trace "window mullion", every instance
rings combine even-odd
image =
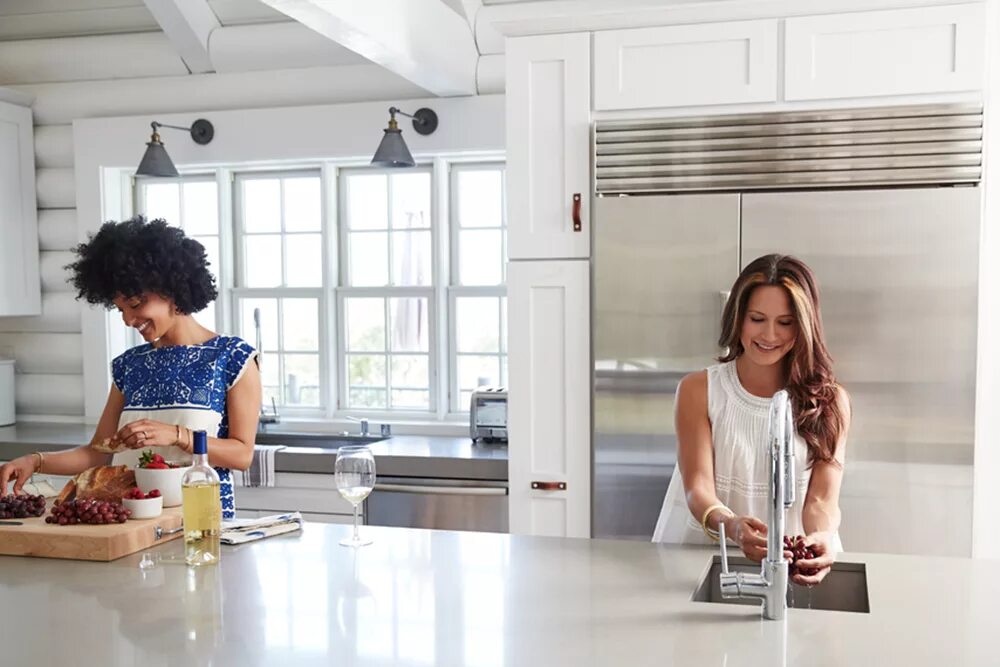
[[[385,324],[384,349],[385,362],[385,405],[386,409],[392,409],[391,392],[391,343],[390,345],[392,323],[390,316],[391,306],[390,308],[391,297],[386,296],[383,301]]]

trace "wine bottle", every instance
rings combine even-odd
[[[218,563],[220,556],[221,515],[220,480],[217,473],[208,462],[207,443],[207,435],[205,431],[195,431],[193,439],[194,464],[184,475],[182,482],[183,510],[183,525],[185,545],[185,559],[187,564],[195,566]]]

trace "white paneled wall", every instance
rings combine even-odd
[[[13,357],[16,361],[15,402],[18,415],[50,415],[74,417],[83,415],[83,358],[80,307],[68,282],[65,267],[73,258],[71,248],[77,243],[77,226],[71,125],[35,127],[36,181],[42,298],[42,314],[34,317],[0,318],[0,357]],[[0,61],[4,60],[3,48],[0,44]]]
[[[35,159],[37,168],[61,168],[73,166],[73,140],[72,125],[66,124],[64,125],[44,125],[35,127]]]

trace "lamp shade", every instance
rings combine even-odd
[[[136,171],[136,176],[147,176],[178,177],[179,173],[165,150],[158,134],[154,132],[141,161]]]
[[[394,121],[384,131],[384,135],[371,162],[372,165],[388,167],[410,167],[415,166],[415,162],[405,143],[400,131]]]

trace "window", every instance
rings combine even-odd
[[[217,174],[176,179],[142,179],[136,187],[136,208],[180,226],[204,244],[214,268],[229,258],[229,284],[220,283],[220,308],[202,322],[208,327],[241,335],[259,349],[265,404],[273,402],[286,414],[315,418],[360,413],[386,418],[404,413],[419,418],[438,418],[468,410],[471,392],[481,384],[506,384],[507,368],[505,263],[507,234],[502,163],[464,163],[436,160],[433,164],[404,170],[321,165],[308,169],[261,171],[220,170]],[[232,190],[220,197],[218,183],[232,183]]]
[[[453,253],[452,285],[450,290],[453,361],[451,394],[453,411],[468,410],[472,392],[480,385],[507,385],[506,295],[506,256],[505,171],[500,165],[455,165],[451,172],[452,215],[451,222]]]
[[[292,408],[321,409],[325,404],[321,334],[321,314],[325,309],[323,282],[324,255],[321,184],[320,171],[239,174],[234,179],[234,221],[238,263],[237,285],[233,292],[240,335],[259,348],[264,402]]]
[[[149,219],[162,219],[181,228],[189,236],[200,242],[205,248],[211,272],[215,278],[217,286],[222,294],[220,254],[220,232],[218,187],[214,175],[200,176],[186,176],[182,178],[142,178],[137,181],[135,210]],[[223,328],[222,319],[217,311],[218,300],[194,316],[197,321],[208,328],[215,330]]]
[[[415,410],[430,411],[435,407],[434,374],[431,348],[435,273],[434,235],[432,221],[432,171],[428,168],[404,170],[343,170],[340,176],[341,210],[341,266],[345,268],[340,292],[344,372],[340,404],[344,409]]]

